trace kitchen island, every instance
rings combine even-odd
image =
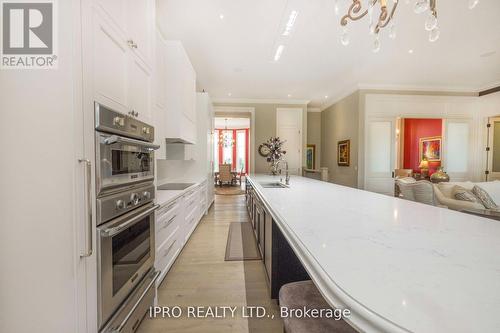
[[[261,185],[280,181],[279,177],[256,174],[247,177],[247,185],[272,217],[273,225],[277,226],[314,283],[331,306],[350,309],[352,314],[346,321],[361,332],[500,332],[500,223],[495,221],[440,208],[292,175],[289,188],[269,188]]]

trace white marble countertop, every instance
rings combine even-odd
[[[347,320],[362,332],[500,332],[500,222],[457,212],[292,175],[289,188],[264,188],[258,183],[280,178],[263,175],[251,175],[249,179],[292,247],[319,289],[332,306],[349,308],[353,315]]]
[[[190,190],[207,180],[205,179],[197,179],[195,180],[186,180],[178,181],[164,182],[156,186],[159,186],[168,183],[193,183],[193,185],[183,190],[160,190],[156,189],[155,200],[156,203],[161,206],[164,206],[169,203],[186,193]]]

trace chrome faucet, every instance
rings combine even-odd
[[[282,172],[282,168],[280,166],[281,163],[285,163],[285,184],[288,185],[290,184],[290,179],[288,166],[288,162],[286,160],[280,159],[278,162],[279,172],[281,176]],[[282,182],[282,179],[281,180]]]

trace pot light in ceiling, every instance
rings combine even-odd
[[[409,49],[408,52],[409,54],[413,54],[414,52],[414,50],[413,49]]]
[[[328,99],[328,95],[325,95],[324,98],[327,99]]]
[[[282,36],[290,36],[291,33],[295,24],[298,15],[298,11],[294,10],[292,10],[290,14],[287,22],[282,33]]]
[[[285,47],[282,43],[281,45],[278,46],[275,53],[274,57],[274,61],[277,62],[278,62],[281,57]]]
[[[293,96],[290,94],[287,95],[289,99],[291,97]]]
[[[219,14],[219,17],[222,21],[224,18],[224,14]]]
[[[232,95],[232,93],[228,93],[228,96],[231,97]]]

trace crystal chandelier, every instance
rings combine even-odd
[[[222,132],[221,130],[220,133],[218,143],[221,146],[226,148],[231,147],[235,144],[235,140],[227,132],[228,130],[227,125],[227,121],[228,119],[226,117],[225,122],[225,128]]]
[[[368,15],[369,19],[369,33],[375,36],[374,40],[373,49],[375,53],[379,51],[381,46],[379,36],[380,30],[389,26],[389,36],[392,40],[396,38],[396,26],[394,16],[398,5],[402,0],[352,0],[352,4],[349,7],[347,13],[341,19],[340,23],[343,28],[340,39],[342,44],[346,46],[350,43],[347,26],[350,21],[357,21]],[[440,35],[440,31],[438,26],[437,11],[437,0],[404,0],[408,5],[411,1],[415,1],[414,8],[414,12],[418,14],[428,13],[424,24],[425,30],[429,32],[429,41],[434,42],[438,40]],[[469,0],[469,8],[472,9],[479,3],[479,0]],[[339,0],[335,0],[335,11],[338,16],[339,13]]]

